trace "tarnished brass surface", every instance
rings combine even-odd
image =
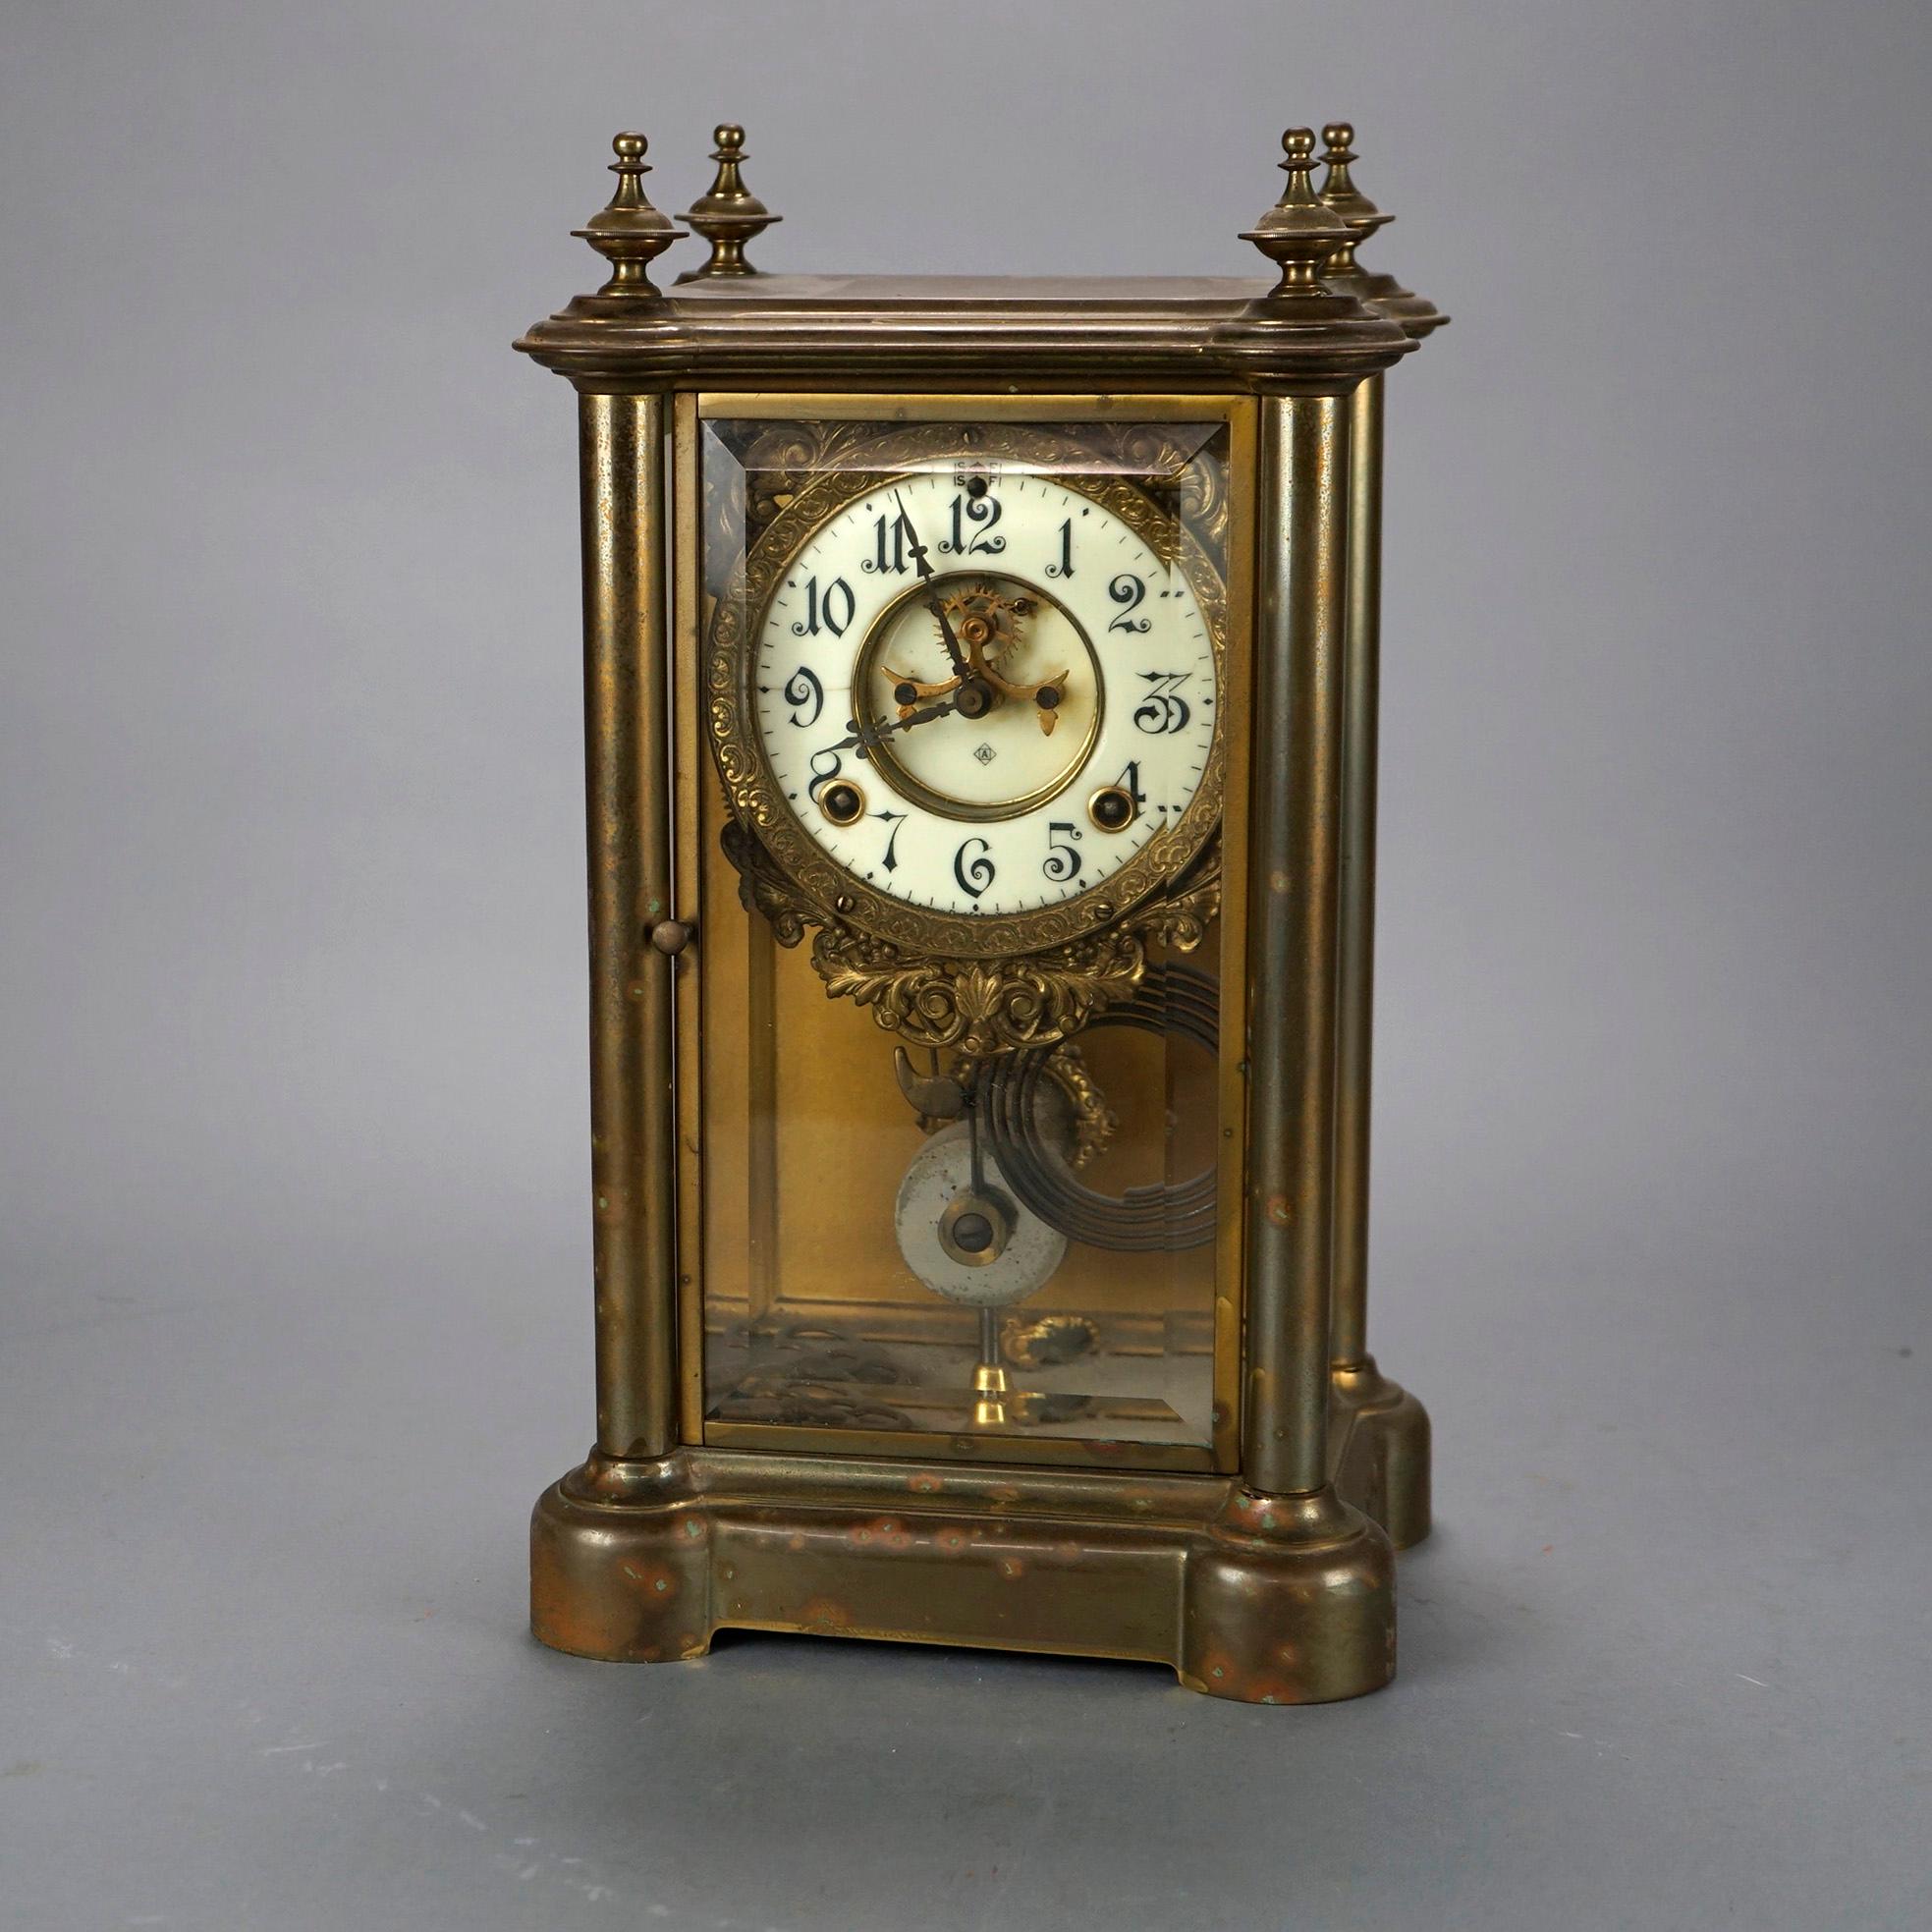
[[[875,1429],[709,1420],[704,1427],[705,1446],[806,1455],[840,1454],[884,1457],[915,1457],[1006,1466],[1036,1463],[1045,1466],[1207,1472],[1214,1467],[1210,1450],[1187,1444],[1165,1444],[1083,1436],[1053,1437],[988,1427],[984,1418],[976,1418],[976,1426],[944,1432],[910,1429]]]
[[[1265,284],[1253,279],[759,276],[690,282],[667,298],[584,295],[518,340],[518,348],[580,385],[766,389],[963,390],[974,386],[1014,392],[1105,388],[1112,393],[1262,389],[1301,379],[1352,379],[1395,361],[1414,345],[1399,328],[1349,299],[1315,314],[1272,314]]]
[[[1353,296],[1377,313],[1397,322],[1411,339],[1419,341],[1451,320],[1424,298],[1406,289],[1394,275],[1368,271],[1355,259],[1359,247],[1396,218],[1372,202],[1353,181],[1352,166],[1358,157],[1352,148],[1355,131],[1350,123],[1336,122],[1324,127],[1326,177],[1319,198],[1352,230],[1350,242],[1323,263],[1322,280],[1332,289]]]
[[[1269,293],[1269,300],[1324,298],[1323,276],[1327,261],[1350,245],[1348,226],[1318,199],[1313,187],[1314,147],[1312,132],[1306,129],[1291,129],[1281,136],[1285,158],[1279,165],[1289,177],[1281,199],[1243,237],[1280,268],[1280,280]]]
[[[1266,507],[1259,546],[1249,879],[1250,959],[1246,1377],[1242,1467],[1250,1486],[1271,1493],[1312,1493],[1325,1483],[1332,1208],[1341,689],[1346,609],[1348,437],[1347,404],[1335,395],[1293,395],[1262,405],[1260,503]]]
[[[671,731],[673,746],[673,902],[677,919],[695,931],[703,911],[700,786],[708,775],[691,661],[701,622],[699,552],[700,484],[695,398],[686,392],[674,398],[671,473],[673,502]],[[677,1107],[677,1364],[679,1438],[687,1443],[701,1440],[703,1411],[702,1360],[703,1305],[696,1258],[701,1250],[705,1122],[702,1089],[694,1074],[699,1064],[705,945],[701,942],[685,950],[673,964]],[[743,942],[743,935],[725,931],[705,936],[729,948]]]
[[[748,277],[760,273],[745,257],[745,248],[759,234],[782,219],[744,187],[741,169],[745,155],[743,127],[726,122],[714,129],[716,175],[710,188],[682,217],[711,245],[711,254],[704,263],[676,277],[678,285],[705,279]]]
[[[642,137],[618,138],[618,193],[582,233],[614,271],[518,345],[582,391],[585,648],[590,873],[598,1451],[539,1502],[532,1532],[532,1623],[545,1642],[591,1657],[693,1656],[726,1625],[1153,1658],[1197,1688],[1257,1701],[1312,1701],[1374,1689],[1394,1669],[1391,1546],[1429,1529],[1429,1418],[1363,1352],[1357,1221],[1366,1214],[1368,961],[1372,934],[1375,615],[1381,372],[1446,318],[1393,280],[1361,271],[1352,248],[1387,220],[1352,184],[1352,129],[1327,128],[1329,182],[1312,197],[1306,131],[1285,138],[1289,190],[1252,234],[1282,272],[1279,282],[703,276],[667,298],[646,271],[679,233],[642,195]],[[754,1322],[778,1297],[781,1175],[831,1113],[777,1082],[770,1058],[738,1051],[740,1147],[718,1159],[701,983],[717,974],[737,1031],[798,1030],[803,1012],[764,919],[719,919],[695,659],[709,596],[699,577],[698,441],[705,417],[826,415],[829,391],[853,421],[1008,423],[1225,417],[1232,443],[1226,653],[1230,715],[1251,721],[1228,742],[1219,915],[1205,933],[1227,987],[1249,987],[1248,1026],[1220,1029],[1220,1231],[1211,1282],[1176,1292],[1137,1256],[1098,1256],[1090,1323],[1114,1351],[1214,1358],[1212,1447],[1150,1438],[1115,1465],[1110,1444],[1049,1437],[1077,1461],[1004,1464],[991,1421],[966,1449],[909,1430],[785,1428],[705,1419],[702,1250],[710,1228],[736,1228],[729,1292]],[[839,1097],[840,1121],[878,1135],[907,1103],[885,1066],[878,1122]],[[1018,1415],[1029,1372],[1015,1355],[1010,1387],[982,1400]],[[668,711],[666,617],[675,609],[679,703]],[[911,1316],[855,1281],[853,1310]],[[830,1309],[851,1274],[832,1269],[807,1301]],[[826,1076],[856,1044],[825,1035]],[[666,437],[676,541],[666,543]]]
[[[643,157],[649,143],[641,134],[622,133],[612,138],[617,160],[609,166],[620,180],[609,203],[576,233],[611,263],[612,276],[599,292],[600,299],[631,302],[640,298],[657,299],[660,293],[649,278],[648,263],[686,234],[650,203],[642,186],[642,176],[651,171]]]
[[[649,945],[646,931],[671,910],[671,863],[666,678],[664,488],[665,402],[661,397],[585,395],[580,398],[590,968],[590,1066],[598,1442],[611,1455],[659,1455],[675,1442],[673,1367],[676,1256],[672,1039],[673,961]]]
[[[857,423],[957,422],[962,423],[1215,423],[1231,420],[1238,443],[1246,424],[1251,435],[1251,399],[1220,393],[1076,391],[935,390],[886,395],[856,390],[812,388],[797,390],[701,391],[696,398],[698,418]],[[1239,450],[1233,467],[1242,474]]]
[[[1330,1413],[1332,1482],[1338,1496],[1385,1528],[1396,1550],[1411,1547],[1428,1535],[1432,1521],[1430,1421],[1419,1402],[1380,1373],[1371,1357],[1333,1373]]]
[[[1392,1554],[1384,1532],[1330,1492],[1291,1499],[1255,1496],[1231,1479],[965,1467],[956,1464],[701,1450],[641,1463],[595,1459],[542,1496],[531,1519],[532,1628],[541,1641],[578,1655],[616,1661],[668,1661],[703,1655],[717,1628],[731,1627],[1140,1659],[1169,1665],[1191,1689],[1254,1703],[1320,1703],[1378,1689],[1396,1668]]]
[[[1368,1225],[1379,654],[1379,600],[1383,377],[1364,380],[1350,400],[1350,462],[1347,606],[1342,730],[1335,1182],[1334,1287],[1330,1349],[1336,1366],[1349,1367],[1364,1358]]]
[[[1230,596],[1227,704],[1232,716],[1250,721],[1247,729],[1230,732],[1224,796],[1236,805],[1226,813],[1221,833],[1223,871],[1219,978],[1224,991],[1218,1079],[1221,1154],[1216,1193],[1213,1431],[1217,1469],[1232,1473],[1241,1467],[1247,1304],[1247,1175],[1248,1040],[1246,1028],[1233,1023],[1251,976],[1249,896],[1255,665],[1258,634],[1255,610],[1259,540],[1259,404],[1249,404],[1232,419],[1228,581],[1240,591]]]
[[[1420,1404],[1379,1375],[1367,1353],[1366,1315],[1370,1199],[1373,975],[1380,644],[1380,589],[1384,378],[1379,372],[1359,385],[1351,401],[1350,566],[1344,710],[1333,1313],[1330,1341],[1337,1390],[1376,1390],[1373,1403],[1358,1409],[1338,1462],[1342,1491],[1387,1525],[1399,1548],[1419,1540],[1429,1528],[1429,1424]],[[1324,264],[1324,279],[1393,319],[1418,342],[1450,319],[1388,273],[1370,273],[1356,260],[1356,248],[1394,219],[1366,196],[1353,180],[1353,126],[1336,121],[1323,129],[1328,172],[1321,198],[1352,231],[1352,243]]]

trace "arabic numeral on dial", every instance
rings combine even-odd
[[[963,841],[955,855],[953,870],[960,889],[976,902],[991,885],[996,875],[996,868],[990,856],[990,846],[984,838],[974,837]]]
[[[1051,578],[1070,579],[1074,574],[1072,554],[1073,523],[1071,518],[1063,521],[1060,529],[1059,562],[1045,565],[1045,575]]]
[[[822,749],[811,754],[809,762],[811,775],[806,788],[808,797],[815,804],[822,788],[838,777],[842,769],[843,760],[839,752],[829,749]]]
[[[942,542],[939,547],[956,555],[973,553],[996,554],[1006,549],[1006,537],[989,534],[1002,517],[1002,507],[998,499],[987,492],[976,496],[963,492],[954,497],[951,507],[951,543]]]
[[[1082,854],[1073,842],[1081,839],[1080,831],[1073,822],[1052,820],[1047,827],[1049,842],[1042,869],[1047,878],[1057,883],[1065,883],[1075,878],[1082,868]]]
[[[1157,736],[1178,733],[1187,727],[1191,715],[1190,705],[1178,693],[1191,673],[1144,672],[1138,675],[1150,686],[1143,702],[1132,712],[1132,722],[1144,733]]]
[[[849,582],[842,577],[836,578],[821,590],[816,575],[806,580],[806,617],[801,621],[794,621],[790,628],[796,635],[818,635],[822,631],[841,637],[853,620],[856,610],[856,599]]]
[[[871,815],[888,823],[891,828],[881,864],[886,871],[891,872],[897,870],[896,843],[908,815],[903,812],[881,809]]]
[[[1140,767],[1137,759],[1129,761],[1121,774],[1113,783],[1116,788],[1126,793],[1132,800],[1136,812],[1145,806],[1146,797],[1140,785]]]
[[[897,513],[891,517],[882,515],[874,520],[875,547],[874,557],[861,562],[860,569],[865,573],[903,575],[908,568],[906,560],[906,524]]]
[[[793,708],[789,719],[794,727],[806,728],[817,722],[823,708],[823,688],[817,676],[807,667],[800,664],[783,688],[783,695]]]
[[[1108,631],[1133,634],[1147,634],[1152,628],[1151,619],[1132,615],[1146,597],[1146,584],[1144,579],[1130,573],[1121,573],[1114,578],[1108,586],[1111,599],[1125,608],[1108,625]]]

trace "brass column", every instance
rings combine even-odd
[[[1384,377],[1378,372],[1359,384],[1350,402],[1349,544],[1343,719],[1334,1207],[1334,1260],[1330,1349],[1336,1368],[1358,1368],[1367,1355],[1365,1326],[1369,1194],[1379,665],[1379,600]]]
[[[594,1281],[598,1449],[615,1458],[660,1458],[674,1446],[675,1230],[672,962],[650,946],[649,930],[670,913],[671,864],[664,520],[666,401],[660,394],[582,394],[579,401],[583,570]]]
[[[1271,520],[1257,533],[1256,675],[1249,881],[1249,957],[1260,973],[1249,988],[1248,1379],[1243,1413],[1243,1467],[1249,1488],[1284,1495],[1315,1492],[1327,1481],[1342,720],[1348,580],[1349,402],[1346,393],[1266,397],[1260,407],[1260,500]]]

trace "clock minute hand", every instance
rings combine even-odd
[[[900,492],[895,488],[894,496],[901,523],[906,529],[914,567],[924,590],[923,601],[938,621],[947,652],[957,674],[963,681],[973,677],[972,669],[961,647],[945,609],[943,599],[934,586],[934,573],[927,559],[927,553],[905,508]]]

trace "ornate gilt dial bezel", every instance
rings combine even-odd
[[[746,901],[769,918],[781,943],[794,946],[813,931],[812,961],[831,993],[871,1007],[877,1022],[920,1043],[981,1053],[1054,1042],[1076,1030],[1095,1007],[1132,995],[1152,941],[1187,949],[1199,942],[1219,906],[1219,843],[1226,766],[1226,704],[1218,705],[1206,766],[1187,807],[1113,873],[1074,899],[1019,912],[974,916],[911,906],[878,892],[826,854],[788,802],[759,743],[752,697],[754,653],[773,595],[799,552],[832,518],[896,475],[975,459],[1035,469],[1118,517],[1159,555],[1179,563],[1199,605],[1213,653],[1217,690],[1227,690],[1228,595],[1219,570],[1184,519],[1168,515],[1126,473],[1116,425],[1043,427],[999,421],[934,422],[842,438],[841,467],[812,470],[734,567],[714,611],[702,657],[707,734],[733,818],[724,847],[743,877]],[[1170,469],[1181,478],[1194,446],[1175,441]],[[1144,437],[1135,452],[1136,468],[1154,469]]]

